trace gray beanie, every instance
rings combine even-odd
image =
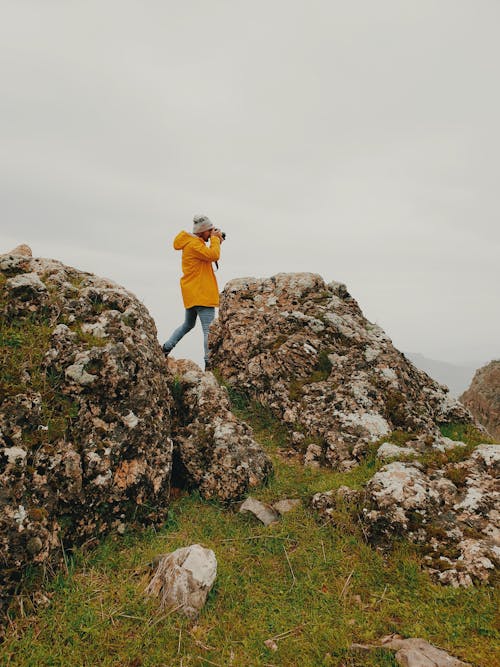
[[[193,219],[193,232],[194,234],[203,232],[214,228],[213,224],[207,216],[201,215],[195,215]]]

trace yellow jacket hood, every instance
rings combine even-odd
[[[174,249],[178,250],[182,250],[186,246],[189,241],[197,238],[196,236],[185,231],[181,231],[175,238],[173,243]]]

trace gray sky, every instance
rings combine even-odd
[[[235,276],[269,276],[281,271],[312,271],[346,284],[368,318],[383,326],[398,348],[453,362],[484,361],[500,356],[500,280],[499,125],[500,3],[496,0],[183,0],[0,0],[0,144],[0,250],[27,242],[38,256],[48,256],[116,280],[137,294],[154,315],[162,341],[181,322],[184,313],[179,289],[180,257],[171,247],[172,237],[182,228],[190,230],[193,213],[205,213],[228,234],[218,278],[220,287]],[[177,348],[175,354],[201,360],[201,329],[194,331]]]

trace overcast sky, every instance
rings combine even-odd
[[[154,315],[162,342],[184,318],[179,286],[180,256],[170,246],[177,231],[191,229],[193,214],[204,213],[227,233],[218,279],[221,289],[226,281],[241,276],[270,276],[278,272],[313,271],[330,280],[344,281],[368,318],[381,324],[398,348],[456,363],[500,358],[500,241],[499,124],[500,2],[493,0],[159,0],[1,0],[0,41],[0,252],[27,242],[36,256],[48,256],[115,280],[137,294]],[[202,329],[194,330],[173,354],[202,360]]]

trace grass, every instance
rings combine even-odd
[[[441,426],[441,431],[442,435],[448,437],[453,440],[465,442],[468,446],[472,446],[474,447],[480,444],[488,443],[492,443],[493,441],[485,435],[472,424],[451,423],[453,424],[445,424]]]
[[[392,653],[381,649],[363,655],[349,649],[352,643],[370,643],[391,632],[424,638],[472,664],[493,667],[498,633],[494,623],[498,600],[493,588],[453,589],[433,584],[421,567],[421,560],[413,546],[397,542],[389,557],[366,545],[361,530],[340,510],[335,524],[321,524],[308,505],[313,492],[335,488],[345,483],[358,488],[373,474],[377,465],[373,454],[361,467],[344,474],[308,468],[283,460],[280,452],[287,444],[286,430],[262,407],[232,392],[233,410],[250,423],[274,460],[275,474],[269,485],[253,494],[265,502],[291,496],[303,500],[299,510],[284,516],[281,522],[266,528],[249,515],[201,499],[198,494],[185,495],[172,503],[166,524],[160,529],[105,538],[95,550],[68,554],[68,573],[57,576],[46,589],[51,605],[31,612],[25,599],[25,612],[12,616],[6,639],[0,650],[0,664],[8,666],[122,666],[135,667],[232,665],[236,667],[277,666],[396,666]],[[197,623],[157,609],[156,603],[143,595],[150,573],[148,565],[156,555],[196,542],[215,550],[218,562],[218,578]],[[264,643],[270,639],[276,643],[276,652]]]
[[[5,277],[1,275],[0,287],[0,402],[18,394],[38,392],[41,397],[39,424],[32,424],[24,428],[22,436],[23,445],[32,448],[52,443],[68,434],[72,421],[77,415],[78,405],[59,391],[62,378],[53,373],[46,373],[43,364],[46,351],[50,348],[50,338],[57,320],[49,317],[44,309],[18,318],[7,316],[5,307],[7,298],[5,291]]]
[[[303,394],[303,389],[306,385],[321,382],[328,378],[332,369],[332,364],[328,356],[328,352],[326,350],[322,350],[318,356],[318,360],[313,372],[308,376],[304,378],[295,378],[290,383],[289,394],[290,400],[300,400]]]
[[[321,524],[309,506],[311,495],[346,484],[359,490],[383,464],[375,456],[378,443],[371,448],[363,464],[347,473],[304,467],[281,455],[289,447],[287,430],[264,407],[229,389],[234,413],[249,422],[274,461],[275,474],[269,484],[253,494],[267,503],[286,497],[300,498],[301,508],[266,529],[251,516],[237,514],[236,508],[202,500],[195,492],[173,501],[165,524],[157,530],[107,536],[96,549],[65,552],[67,571],[52,578],[43,590],[51,604],[35,607],[36,593],[20,594],[11,609],[6,637],[0,648],[1,666],[67,666],[141,667],[213,665],[256,666],[396,666],[392,653],[379,649],[365,655],[350,650],[351,643],[370,643],[391,632],[424,638],[477,666],[488,667],[496,664],[498,594],[493,588],[455,589],[434,585],[421,566],[421,556],[413,546],[398,541],[388,556],[366,545],[360,526],[353,522],[351,509],[339,507],[328,524]],[[0,321],[0,400],[29,390],[41,393],[41,422],[48,430],[25,429],[22,442],[30,447],[46,446],[70,434],[72,420],[78,416],[78,405],[59,391],[61,378],[44,372],[42,361],[55,323],[42,310],[39,315]],[[150,574],[149,563],[159,554],[197,541],[214,550],[218,560],[218,580],[196,624],[158,609],[156,603],[143,595]],[[469,426],[443,426],[443,434],[466,442],[468,447],[434,455],[435,465],[458,461],[485,438]],[[90,349],[107,343],[73,326],[81,346]],[[327,354],[323,354],[310,381],[319,381],[329,373]],[[403,445],[411,434],[396,431],[389,439]],[[5,277],[0,275],[0,311],[4,297]],[[265,644],[267,640],[275,641],[277,652]],[[182,390],[178,381],[174,385],[175,396]],[[96,302],[96,313],[105,307]],[[29,590],[29,572],[25,589]]]
[[[40,308],[34,312],[15,317],[6,314],[8,297],[5,287],[6,277],[0,273],[0,402],[18,394],[38,392],[41,396],[40,415],[40,423],[24,428],[22,436],[23,445],[32,449],[41,445],[49,446],[61,437],[70,437],[72,421],[78,416],[79,404],[60,392],[63,376],[44,369],[44,359],[47,351],[51,346],[50,339],[55,326],[64,320],[64,314],[55,309],[53,313],[49,315],[46,308]],[[80,325],[76,324],[72,328],[81,349],[88,349],[105,346],[109,341],[83,332]],[[57,291],[53,287],[49,298],[57,303]],[[38,425],[44,429],[37,429]]]

